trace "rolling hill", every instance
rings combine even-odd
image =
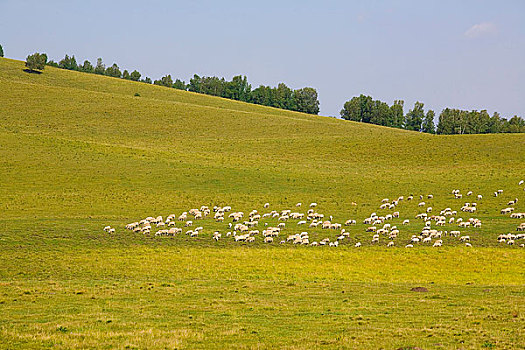
[[[478,348],[491,343],[507,349],[523,344],[524,249],[497,244],[497,235],[514,230],[518,222],[498,213],[508,201],[518,197],[517,211],[525,212],[523,190],[517,182],[525,177],[525,134],[508,134],[437,136],[292,112],[119,79],[46,67],[42,75],[23,72],[23,62],[0,58],[0,226],[0,303],[4,311],[0,317],[0,341],[5,347],[164,348],[285,347],[289,348],[336,347],[371,347]],[[483,227],[470,233],[475,250],[468,250],[456,240],[440,251],[421,246],[409,252],[402,248],[366,247],[358,252],[350,245],[333,249],[256,244],[250,247],[211,241],[211,231],[198,239],[166,240],[129,235],[121,228],[127,223],[151,215],[168,215],[204,205],[228,205],[247,212],[268,202],[276,209],[292,208],[297,202],[319,202],[319,209],[341,222],[349,218],[359,219],[351,237],[369,246],[370,236],[360,221],[378,209],[382,198],[416,195],[416,201],[399,205],[405,217],[412,219],[421,210],[416,206],[420,195],[434,194],[429,204],[437,210],[454,205],[457,210],[467,199],[455,200],[450,192],[455,188],[484,195],[474,216],[483,220]],[[422,228],[415,222],[400,232],[404,243]],[[102,228],[109,224],[121,229],[115,236],[104,235]],[[427,294],[411,292],[410,288],[423,284],[431,291]],[[222,230],[225,226],[210,219],[205,229]],[[502,196],[491,195],[502,188]]]

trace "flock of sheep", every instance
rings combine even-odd
[[[335,222],[332,216],[326,216],[316,210],[317,203],[310,203],[306,212],[301,212],[302,203],[297,203],[294,209],[270,210],[270,203],[264,203],[264,214],[255,209],[246,214],[240,211],[233,211],[231,206],[209,208],[204,205],[197,209],[191,209],[179,215],[171,214],[164,219],[162,216],[150,217],[125,225],[126,230],[147,235],[175,237],[183,234],[196,238],[205,231],[203,226],[197,224],[206,218],[213,218],[220,226],[224,225],[222,230],[213,230],[212,239],[216,241],[228,239],[234,242],[252,243],[259,239],[266,243],[295,244],[299,245],[336,247],[342,244],[351,244],[356,247],[362,247],[361,241],[352,240],[349,227],[359,224],[356,219],[348,219],[341,223]],[[417,245],[427,245],[440,248],[446,239],[456,240],[468,247],[472,246],[469,232],[483,225],[480,219],[473,217],[464,220],[459,212],[448,207],[436,211],[424,201],[433,200],[433,195],[419,195],[418,207],[421,212],[414,216],[415,222],[422,228],[408,239],[402,240],[398,238],[400,231],[411,224],[411,218],[401,218],[399,208],[402,202],[415,200],[414,196],[401,196],[393,200],[384,197],[377,209],[390,212],[383,215],[372,213],[361,222],[365,225],[364,232],[371,235],[369,244],[377,245],[386,241],[386,246],[390,247],[401,244],[407,248],[412,248]],[[516,233],[501,234],[496,238],[501,244],[525,246],[525,221],[516,227]],[[514,219],[525,219],[525,213],[514,212],[519,198],[515,198],[507,203],[506,207],[500,210],[500,214],[507,215]],[[475,202],[465,202],[458,211],[471,215],[477,212],[479,205]],[[314,230],[322,227],[322,232],[326,231],[325,238],[317,240],[312,239],[308,230]],[[463,194],[458,190],[453,190],[452,194],[455,199],[463,199]],[[464,195],[482,201],[482,195],[475,196],[471,190]],[[103,230],[110,234],[116,233],[115,228],[107,225]],[[448,231],[442,228],[447,224],[458,228]],[[493,192],[494,197],[500,196],[504,191],[500,190]],[[400,228],[394,224],[395,219],[399,221]],[[518,183],[523,186],[523,180]]]

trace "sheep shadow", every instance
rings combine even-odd
[[[31,74],[42,74],[42,72],[40,71],[28,69],[23,69],[24,72]]]

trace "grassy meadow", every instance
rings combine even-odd
[[[26,74],[23,62],[0,58],[0,348],[106,348],[139,349],[277,348],[294,349],[330,348],[525,349],[525,248],[497,243],[498,235],[515,231],[522,220],[499,214],[509,201],[517,197],[516,212],[525,212],[525,186],[517,183],[525,177],[525,134],[435,136],[264,107],[140,83],[47,67],[42,74]],[[205,205],[231,205],[233,210],[265,212],[263,203],[270,202],[270,210],[295,209],[295,203],[319,203],[317,210],[339,222],[356,218],[358,225],[347,227],[352,236],[337,248],[263,244],[259,236],[254,244],[236,243],[230,238],[213,241],[213,230],[227,231],[227,224],[208,219],[198,223],[205,229],[196,239],[183,234],[174,238],[147,236],[124,230],[125,224],[150,216],[176,214]],[[472,248],[465,247],[457,238],[446,237],[440,249],[419,245],[405,250],[412,234],[420,232],[424,222],[415,220],[420,195],[434,194],[434,199],[423,199],[436,212],[449,206],[465,219],[476,217],[484,223],[480,229],[460,229],[471,237]],[[392,211],[379,209],[381,199],[412,195],[416,197],[413,202],[403,201],[397,208],[401,217],[393,221],[401,231],[394,248],[386,248],[386,237],[373,247],[362,220],[373,212],[383,215]],[[315,240],[338,235],[323,229],[298,228],[294,221],[287,223],[283,235],[307,230]],[[465,202],[478,202],[478,213],[468,214],[458,211]],[[118,230],[110,236],[101,229],[109,224]],[[460,189],[464,199],[453,199],[452,189]],[[457,230],[457,225],[447,224],[442,230]],[[410,291],[415,287],[425,287],[427,292]],[[496,198],[491,194],[500,188],[504,192]],[[407,217],[412,222],[407,227],[400,224]],[[276,218],[263,221],[275,225]]]

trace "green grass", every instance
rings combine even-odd
[[[0,348],[372,348],[482,348],[513,349],[525,347],[525,249],[496,243],[497,235],[514,231],[521,221],[498,213],[510,199],[520,198],[515,211],[525,212],[523,187],[517,184],[525,175],[525,135],[434,136],[302,114],[132,82],[47,67],[42,75],[24,73],[22,62],[0,58]],[[253,245],[211,240],[213,230],[227,231],[225,225],[207,219],[197,224],[206,228],[196,240],[183,234],[174,238],[159,238],[124,232],[124,224],[153,214],[166,216],[204,205],[231,205],[234,210],[251,211],[270,201],[272,209],[291,208],[298,202],[319,202],[318,210],[340,222],[353,217],[359,224],[349,228],[352,237],[337,248],[263,244],[259,238]],[[459,214],[462,218],[477,217],[484,223],[481,229],[461,229],[471,237],[473,248],[465,248],[458,240],[446,236],[443,249],[419,246],[411,250],[402,248],[423,225],[415,219],[418,199],[400,204],[401,217],[393,222],[402,229],[395,248],[387,249],[383,237],[379,246],[372,246],[361,220],[374,211],[382,215],[392,211],[379,210],[380,199],[432,193],[435,199],[425,201],[436,210],[450,207],[456,210],[465,202],[478,201],[479,211],[475,214]],[[456,188],[485,196],[480,202],[469,196],[456,201],[449,192]],[[335,238],[336,232],[304,227],[314,239]],[[101,228],[109,224],[117,228],[116,235],[106,236]],[[300,232],[293,222],[288,222],[284,234]],[[411,292],[411,287],[427,287],[427,293]],[[497,199],[490,194],[501,187],[505,192]],[[411,226],[399,225],[405,217],[411,219]],[[352,248],[356,241],[364,243],[361,249]],[[457,229],[456,225],[446,225],[445,230]]]

